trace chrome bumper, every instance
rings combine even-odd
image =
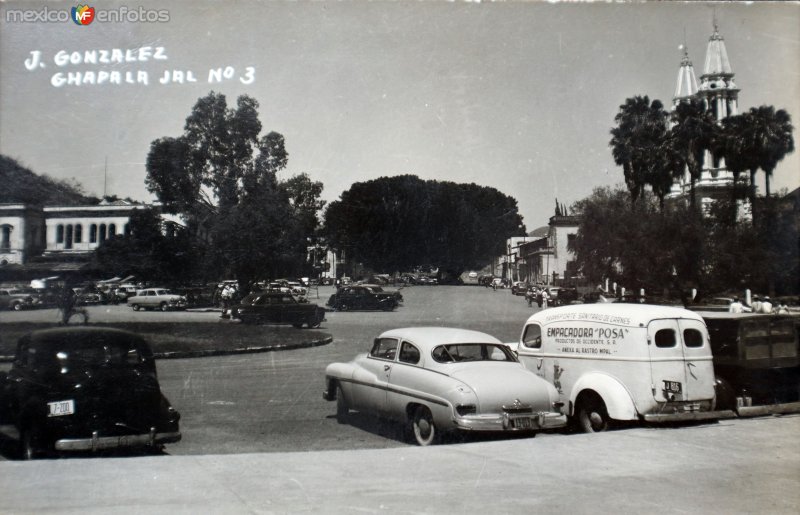
[[[566,426],[567,422],[567,416],[556,412],[540,412],[523,415],[496,414],[486,415],[479,415],[453,418],[453,423],[457,429],[471,431],[523,431],[540,430],[560,428]],[[515,422],[520,419],[529,419],[529,425],[520,427],[520,423]]]
[[[149,433],[145,434],[139,434],[115,436],[105,436],[101,437],[94,431],[91,438],[73,439],[60,439],[55,442],[55,449],[59,451],[94,451],[106,449],[153,446],[181,441],[181,432],[157,433],[153,427]]]

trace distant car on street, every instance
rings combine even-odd
[[[374,340],[371,350],[347,363],[332,363],[326,369],[326,386],[323,397],[337,403],[337,420],[346,422],[350,409],[386,417],[407,425],[409,433],[418,445],[428,445],[439,441],[441,434],[449,431],[528,432],[565,426],[566,422],[555,387],[522,366],[509,348],[497,339],[485,333],[463,329],[436,327],[417,327],[391,330],[383,333]]]
[[[302,300],[290,292],[272,291],[252,293],[245,297],[240,304],[232,308],[231,318],[240,320],[244,323],[256,323],[289,324],[299,329],[304,325],[310,328],[317,328],[325,318],[325,310],[317,305]]]
[[[375,284],[360,284],[367,288],[374,293],[390,293],[394,296],[398,303],[402,303],[404,299],[400,290],[385,290],[382,286]]]
[[[0,289],[0,309],[7,309],[19,311],[33,307],[34,300],[31,294],[23,290],[11,288],[13,289]]]
[[[512,284],[511,291],[512,295],[517,295],[524,296],[529,286],[528,282],[516,281]]]
[[[387,292],[375,292],[365,286],[357,285],[342,287],[334,294],[330,297],[326,304],[327,305],[338,311],[361,310],[377,310],[392,311],[397,307],[398,303],[397,299],[393,293]]]
[[[158,309],[165,311],[185,309],[188,303],[186,297],[181,295],[171,293],[169,290],[162,288],[147,288],[139,291],[135,295],[127,299],[127,304],[131,306],[134,311],[138,311],[141,309]]]
[[[160,391],[152,350],[144,339],[133,333],[115,329],[91,327],[87,328],[61,328],[36,331],[20,338],[12,367],[7,375],[0,376],[0,419],[0,423],[9,422],[16,426],[20,435],[20,454],[23,459],[32,459],[58,453],[140,447],[158,451],[164,444],[180,441],[179,414]]]

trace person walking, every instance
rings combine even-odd
[[[773,306],[770,300],[769,296],[765,296],[760,305],[760,307],[759,312],[763,314],[772,314],[773,310]]]
[[[85,308],[77,307],[77,296],[72,288],[67,284],[62,291],[59,299],[59,303],[58,307],[61,312],[61,325],[68,325],[72,316],[79,314],[83,316],[83,321],[84,325],[88,324],[89,316]]]
[[[542,293],[542,309],[546,309],[548,308],[549,296],[548,291],[547,293],[546,288]]]

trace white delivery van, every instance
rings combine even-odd
[[[572,422],[585,432],[603,431],[615,421],[631,421],[666,422],[723,418],[727,413],[714,412],[715,378],[707,328],[702,318],[693,312],[679,308],[639,304],[606,303],[563,306],[540,311],[530,317],[523,328],[517,350],[519,358],[526,367],[553,384],[558,391]]]

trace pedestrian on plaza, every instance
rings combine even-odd
[[[783,302],[779,302],[776,311],[777,314],[789,314],[788,306],[784,303]]]
[[[73,289],[70,284],[67,284],[62,291],[58,301],[58,306],[61,313],[61,325],[68,325],[71,317],[79,314],[83,316],[83,321],[84,325],[88,324],[89,315],[85,308],[80,307],[76,307],[77,303],[77,297]]]
[[[730,302],[728,311],[731,313],[742,313],[744,308],[742,304],[739,300],[738,297],[734,297],[731,302]]]
[[[546,309],[548,308],[549,296],[548,292],[545,289],[542,293],[542,309]]]
[[[761,301],[759,296],[755,295],[751,304],[750,307],[753,313],[760,313],[761,311]]]
[[[773,310],[773,306],[770,300],[769,296],[765,296],[762,302],[761,301],[759,312],[765,314],[772,314]]]
[[[543,289],[539,288],[536,293],[536,298],[537,306],[542,309],[543,301]]]
[[[221,293],[222,307],[222,313],[220,318],[229,318],[228,311],[231,305],[235,292],[233,285],[229,283],[224,286]]]

